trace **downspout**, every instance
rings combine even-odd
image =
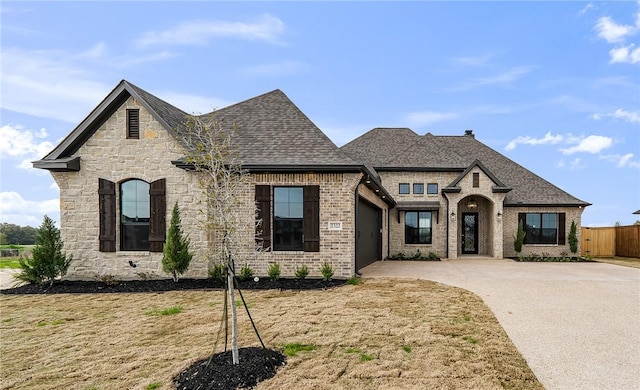
[[[391,215],[390,210],[392,209],[387,208],[387,254],[386,258],[389,258],[390,254],[390,233],[391,227],[390,229],[391,219]],[[382,259],[383,261],[386,259]]]
[[[445,247],[446,247],[445,257],[449,259],[449,224],[450,220],[449,209],[449,198],[443,195],[447,201],[446,213],[445,217],[446,221],[446,243]]]
[[[358,220],[359,206],[358,208],[359,193],[358,189],[359,187],[359,183],[355,186],[354,197],[354,210],[355,208],[354,219],[354,257],[353,261],[355,273],[357,276],[361,276],[361,273],[357,269],[357,265],[358,247],[357,243],[358,225]]]

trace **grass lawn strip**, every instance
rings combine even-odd
[[[265,342],[270,347],[283,348],[287,345],[312,346],[291,356],[275,377],[259,384],[256,389],[340,388],[467,389],[538,389],[542,387],[491,312],[477,296],[465,290],[427,281],[376,280],[320,291],[244,291],[245,297],[251,304],[251,312]],[[171,389],[173,377],[194,362],[211,354],[222,308],[222,291],[175,291],[162,293],[110,294],[79,294],[0,296],[0,388],[24,389],[43,388],[113,389],[118,388],[145,388],[150,384],[159,389]],[[245,312],[239,310],[239,345],[244,346],[259,346]],[[146,315],[150,310],[180,307],[182,311],[169,315]]]
[[[607,263],[611,264],[631,267],[636,268],[640,268],[640,258],[633,258],[617,257],[612,258],[595,258],[592,260],[599,262]]]

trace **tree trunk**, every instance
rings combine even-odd
[[[237,318],[235,302],[234,297],[234,290],[233,275],[229,264],[227,267],[227,279],[229,299],[229,304],[231,308],[232,314],[232,323],[231,327],[232,329],[232,361],[234,365],[239,364],[239,356],[237,338]]]

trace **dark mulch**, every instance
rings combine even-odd
[[[180,279],[177,283],[170,279],[157,280],[114,281],[106,283],[99,281],[57,281],[51,286],[42,286],[30,284],[14,288],[0,290],[0,294],[48,294],[71,293],[117,293],[156,292],[184,290],[220,289],[225,286],[219,280],[207,279]],[[253,280],[239,281],[240,290],[259,290],[270,289],[293,290],[324,289],[345,284],[345,280],[334,279],[329,281],[324,281],[320,279],[290,279],[282,278],[273,282],[267,278],[260,278],[257,282]]]
[[[209,358],[198,361],[172,379],[177,390],[202,390],[225,389],[251,388],[260,382],[275,376],[277,368],[286,365],[286,358],[281,352],[257,347],[239,348],[239,365],[233,365],[230,351],[213,355],[212,362],[208,364]]]

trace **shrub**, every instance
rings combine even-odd
[[[514,249],[516,253],[520,253],[522,251],[522,247],[526,233],[525,233],[522,221],[519,221],[516,235],[514,238]]]
[[[273,263],[268,266],[267,274],[268,276],[271,281],[275,281],[279,280],[281,271],[281,268],[279,263]]]
[[[362,279],[357,277],[352,277],[348,279],[347,278],[346,283],[348,285],[359,285],[364,283]]]
[[[428,259],[433,260],[435,260],[439,258],[439,257],[436,253],[432,252],[429,252],[428,255]]]
[[[304,279],[308,276],[309,272],[309,270],[307,266],[305,265],[303,265],[295,269],[295,277],[298,279]]]
[[[45,215],[43,223],[37,230],[36,241],[36,245],[32,250],[32,257],[21,257],[19,260],[21,272],[15,275],[15,278],[25,282],[42,285],[47,284],[52,285],[55,279],[65,275],[72,260],[72,256],[67,257],[62,251],[63,246],[63,242],[60,237],[60,230],[55,226],[54,221]]]
[[[171,219],[166,241],[163,248],[163,257],[162,259],[163,271],[172,275],[174,282],[178,281],[179,275],[183,274],[188,268],[193,255],[189,250],[190,241],[188,237],[183,235],[181,224],[180,210],[176,201],[173,208]]]
[[[325,261],[322,265],[320,270],[324,281],[330,281],[334,273],[334,272],[333,268],[331,264]]]
[[[578,249],[577,228],[575,221],[572,221],[568,238],[569,243],[570,247],[570,251],[574,254],[577,253]]]
[[[249,265],[247,264],[246,264],[241,268],[239,278],[244,281],[249,280],[253,278],[253,271]]]
[[[221,263],[214,263],[209,270],[209,277],[215,280],[220,280],[218,281],[224,282],[224,281],[226,277],[226,268],[225,264]]]

